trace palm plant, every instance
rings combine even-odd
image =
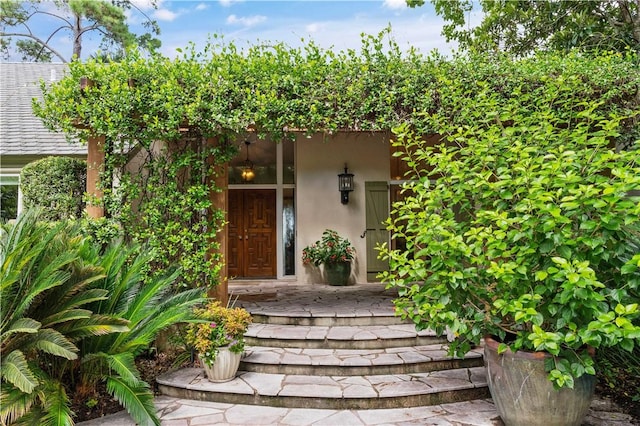
[[[33,211],[22,216],[15,224],[3,226],[0,231],[0,289],[1,293],[0,350],[0,376],[1,380],[0,421],[4,424],[16,421],[43,424],[73,424],[67,393],[53,368],[60,361],[68,362],[78,358],[78,349],[74,341],[83,336],[113,333],[127,329],[125,322],[114,318],[95,315],[85,307],[91,303],[106,299],[108,292],[102,289],[89,289],[91,283],[103,277],[101,268],[81,261],[80,249],[87,242],[65,223],[49,224],[38,222],[39,212]]]
[[[104,270],[104,277],[94,283],[92,287],[108,292],[109,298],[95,302],[90,306],[94,313],[104,316],[113,316],[127,320],[129,327],[127,331],[116,334],[85,337],[79,345],[81,358],[76,389],[94,389],[98,382],[105,381],[108,392],[120,402],[138,424],[159,424],[153,403],[153,394],[148,384],[142,380],[135,364],[135,357],[151,346],[159,332],[175,324],[193,318],[192,306],[202,302],[204,295],[202,289],[176,290],[173,284],[180,271],[150,274],[148,269],[154,254],[136,247],[127,247],[121,243],[110,245],[102,255],[96,245],[87,256]]]

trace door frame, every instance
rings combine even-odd
[[[227,187],[228,190],[235,189],[275,189],[276,193],[276,280],[295,280],[297,275],[298,271],[293,275],[284,275],[284,258],[283,225],[283,203],[284,189],[292,189],[296,192],[296,184],[283,184],[283,155],[284,149],[282,143],[276,143],[276,173],[277,179],[276,184],[253,184],[249,183],[239,184],[229,184]],[[297,219],[295,223],[294,231],[297,237]]]

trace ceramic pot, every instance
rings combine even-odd
[[[341,286],[347,285],[351,272],[351,262],[347,261],[343,262],[339,262],[325,263],[324,268],[327,281],[330,285]]]
[[[489,337],[485,337],[484,356],[488,386],[499,415],[507,426],[579,426],[587,414],[595,388],[595,376],[586,374],[575,380],[573,389],[568,388],[554,389],[552,382],[548,380],[544,365],[545,358],[552,356],[544,352],[533,352],[519,351],[514,353],[509,350],[499,355],[497,351],[499,342]]]
[[[228,346],[218,348],[218,353],[215,360],[211,366],[199,355],[200,362],[206,373],[208,380],[212,382],[224,382],[232,380],[235,376],[239,367],[242,355],[242,353],[235,353],[231,351]]]

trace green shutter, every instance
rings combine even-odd
[[[389,235],[383,222],[389,217],[389,195],[387,182],[365,182],[366,216],[366,241],[367,281],[377,281],[377,274],[388,269],[388,262],[378,259],[378,251],[375,249],[378,243],[388,243]]]

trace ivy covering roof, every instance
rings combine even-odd
[[[453,80],[466,82],[470,98],[486,86],[504,95],[505,101],[514,96],[535,96],[535,91],[549,79],[565,79],[568,91],[558,95],[575,99],[574,107],[579,109],[580,99],[597,98],[602,99],[602,108],[637,111],[640,100],[640,72],[638,58],[631,53],[611,53],[595,57],[576,54],[564,55],[549,53],[518,60],[495,54],[446,58],[435,53],[425,56],[414,50],[404,52],[395,44],[388,30],[374,36],[363,36],[361,49],[336,52],[323,49],[311,42],[300,48],[291,48],[283,44],[264,44],[241,49],[215,36],[201,52],[189,46],[177,60],[158,56],[146,58],[133,51],[120,63],[104,63],[97,61],[70,63],[70,73],[61,81],[45,89],[45,100],[34,109],[50,128],[85,141],[90,131],[115,139],[148,145],[153,140],[176,140],[181,137],[180,128],[186,126],[203,137],[237,133],[253,128],[276,139],[286,136],[290,129],[331,132],[342,130],[363,131],[387,131],[407,121],[420,132],[429,133],[424,114],[451,109],[446,96],[446,85]],[[82,90],[79,83],[82,77],[88,77],[93,85]],[[454,121],[457,112],[448,111]]]

